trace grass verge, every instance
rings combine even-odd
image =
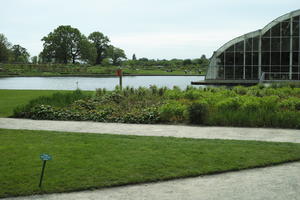
[[[125,136],[113,135],[104,135],[81,133],[71,133],[38,131],[12,130],[0,129],[0,178],[1,182],[0,197],[4,197],[45,193],[64,192],[122,185],[130,184],[165,180],[184,177],[189,177],[264,166],[299,160],[300,156],[300,144],[244,141],[186,139],[159,137]],[[38,185],[42,162],[39,158],[40,153],[47,153],[53,156],[53,160],[47,162],[43,187],[39,190]]]

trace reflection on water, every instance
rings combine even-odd
[[[76,89],[77,85],[76,83],[78,82],[78,87],[82,90],[94,90],[97,88],[105,88],[111,90],[115,88],[115,86],[119,84],[119,77],[11,77],[9,78],[0,78],[0,89],[30,89],[53,90],[72,90]],[[127,76],[123,78],[123,87],[129,86],[137,88],[141,86],[144,87],[148,87],[151,85],[155,85],[159,87],[165,86],[171,88],[174,86],[178,86],[183,89],[190,85],[191,85],[191,81],[195,81],[204,80],[204,76]]]

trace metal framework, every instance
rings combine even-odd
[[[276,19],[267,25],[262,29],[252,32],[236,38],[228,42],[216,51],[214,53],[211,59],[206,78],[206,80],[289,80],[300,80],[300,9],[284,15]]]

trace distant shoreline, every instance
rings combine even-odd
[[[80,74],[82,75],[74,74],[65,74],[61,75],[0,75],[0,78],[17,77],[117,77],[116,75],[108,74]],[[160,74],[162,75],[158,74],[125,74],[124,77],[131,76],[196,76],[194,77],[201,76],[206,76],[204,75],[200,75],[190,74],[192,75],[186,74],[180,75],[172,74],[174,75]]]

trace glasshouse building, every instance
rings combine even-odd
[[[250,82],[255,83],[260,82],[289,80],[290,81],[300,81],[300,42],[299,38],[300,34],[299,28],[300,22],[300,9],[277,18],[262,29],[241,36],[230,41],[217,50],[212,56],[206,77],[206,81],[233,82]]]

